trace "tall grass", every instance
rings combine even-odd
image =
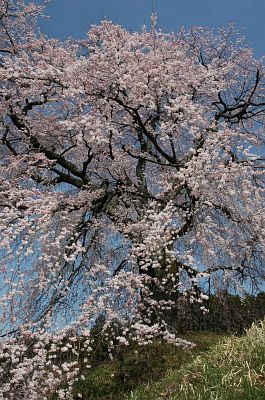
[[[265,400],[265,322],[262,322],[257,325],[253,325],[243,337],[231,337],[227,338],[215,346],[208,352],[198,356],[189,364],[182,367],[178,370],[173,370],[164,378],[159,382],[131,393],[127,398],[131,400],[160,400],[164,399],[171,400]]]

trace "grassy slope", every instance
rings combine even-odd
[[[195,332],[185,335],[185,339],[189,340],[197,344],[196,348],[189,350],[185,350],[178,348],[173,345],[167,345],[157,342],[151,345],[142,347],[132,347],[126,348],[118,354],[112,362],[102,362],[88,373],[83,381],[79,381],[75,386],[75,394],[81,393],[84,400],[121,400],[127,398],[136,388],[140,387],[137,399],[155,399],[152,390],[149,397],[149,388],[153,387],[153,383],[159,380],[174,370],[178,370],[185,364],[192,361],[198,355],[204,353],[217,343],[223,335],[212,332]],[[161,388],[158,389],[162,391],[163,381],[161,381]]]
[[[134,400],[158,400],[162,399],[173,400],[265,400],[265,323],[251,327],[244,336],[227,338],[215,346],[208,352],[200,355],[194,359],[191,363],[185,364],[180,368],[175,368],[157,383],[146,386],[142,386],[128,396],[127,399]]]

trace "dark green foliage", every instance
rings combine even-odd
[[[173,326],[177,327],[178,331],[184,332],[186,331],[207,330],[240,334],[244,332],[244,330],[250,327],[252,323],[264,319],[265,315],[265,293],[261,293],[256,296],[247,295],[244,299],[237,295],[231,295],[221,291],[218,295],[211,295],[206,305],[209,311],[207,314],[203,314],[200,309],[200,304],[191,304],[187,302],[180,302],[178,306],[178,311],[175,320],[171,322]]]

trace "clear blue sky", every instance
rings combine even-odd
[[[62,39],[69,36],[77,38],[84,37],[90,24],[97,24],[101,20],[105,18],[117,22],[128,29],[133,30],[137,30],[145,23],[149,23],[149,17],[154,7],[158,13],[160,26],[167,31],[172,29],[177,30],[181,26],[189,27],[194,25],[215,27],[218,26],[225,26],[230,22],[234,22],[238,28],[243,28],[248,44],[254,48],[257,57],[265,55],[265,0],[224,0],[220,1],[216,0],[170,0],[52,0],[47,9],[48,13],[52,18],[48,21],[41,23],[43,30],[50,36]]]

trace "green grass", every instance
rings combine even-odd
[[[74,387],[74,398],[78,400],[78,393],[82,394],[82,400],[265,400],[265,322],[253,326],[242,336],[231,336],[210,332],[192,332],[184,335],[185,339],[192,341],[198,346],[189,350],[184,350],[171,345],[166,345],[158,341],[150,345],[142,347],[132,346],[121,348],[115,356],[113,361],[107,360],[103,354],[98,362],[94,362],[94,367],[86,373],[84,379],[77,382]]]
[[[78,393],[82,394],[84,400],[122,400],[126,398],[139,387],[147,389],[148,394],[148,387],[152,387],[154,382],[158,381],[165,376],[172,370],[179,370],[185,363],[190,362],[198,355],[208,350],[218,342],[223,335],[212,332],[195,332],[184,335],[186,339],[196,343],[196,347],[190,350],[184,350],[173,345],[167,345],[164,343],[156,342],[151,345],[141,347],[133,346],[121,349],[113,361],[106,361],[102,362],[96,367],[90,370],[85,376],[85,380],[81,380],[75,384],[74,390],[76,398]],[[141,399],[140,393],[136,399]],[[147,399],[152,397],[143,397]]]
[[[197,356],[194,360],[179,367],[174,368],[156,383],[150,383],[140,387],[125,398],[129,400],[160,400],[164,399],[171,400],[265,400],[265,323],[261,323],[258,325],[253,325],[243,337],[230,337],[225,339],[215,346],[209,351]]]

